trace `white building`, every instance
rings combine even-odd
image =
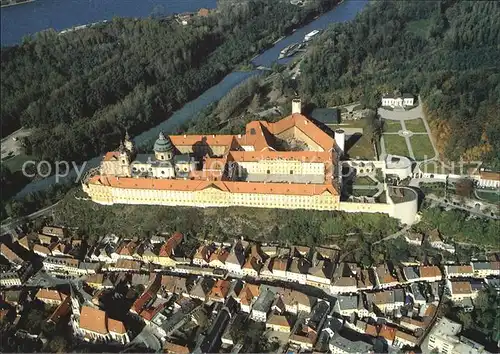
[[[498,172],[494,172],[484,171],[484,170],[479,173],[479,175],[475,175],[474,178],[476,182],[479,187],[488,188],[500,188],[500,173]]]
[[[2,288],[6,288],[10,287],[19,286],[21,285],[21,281],[19,275],[15,272],[6,272],[4,273],[0,273],[0,287]]]
[[[408,334],[401,331],[397,330],[395,335],[395,339],[394,340],[393,345],[399,348],[408,347],[414,347],[418,346],[418,339],[414,336]]]
[[[436,266],[419,266],[420,281],[426,281],[431,282],[440,281],[442,278],[441,270]]]
[[[250,316],[251,319],[257,322],[267,322],[267,315],[269,312],[274,301],[276,294],[272,288],[268,286],[261,286],[259,290],[260,293],[257,299],[253,305]]]
[[[462,326],[458,323],[452,321],[446,318],[440,318],[437,322],[431,331],[429,335],[428,347],[429,351],[436,350],[440,353],[445,354],[455,354],[456,352],[454,349],[460,342],[458,335],[462,331]]]
[[[382,96],[381,103],[383,107],[393,107],[391,108],[398,107],[410,107],[414,105],[414,96],[408,93],[403,93],[405,94],[401,95],[397,93],[393,94],[387,93]]]

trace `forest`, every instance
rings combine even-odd
[[[320,37],[303,62],[300,83],[300,94],[320,107],[347,103],[360,99],[366,106],[374,108],[379,105],[381,94],[395,90],[420,95],[442,157],[455,161],[460,159],[471,160],[483,159],[493,167],[500,168],[500,121],[497,116],[500,106],[500,48],[498,44],[500,40],[500,4],[496,2],[478,2],[446,0],[424,2],[410,1],[372,2],[354,21],[333,25]]]
[[[287,2],[264,0],[243,1],[236,5],[231,0],[220,0],[216,11],[205,17],[195,17],[186,27],[171,19],[131,19],[117,18],[108,23],[61,35],[53,31],[44,31],[24,40],[22,45],[1,49],[1,69],[3,74],[0,86],[2,93],[2,104],[0,109],[2,137],[22,126],[33,128],[34,132],[27,140],[27,153],[48,161],[65,160],[82,161],[116,147],[125,130],[134,135],[168,118],[171,112],[217,82],[230,71],[267,47],[279,37],[313,18],[318,12],[325,11],[336,2],[329,0],[317,0],[304,7],[293,6]]]

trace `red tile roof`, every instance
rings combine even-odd
[[[384,325],[382,325],[379,332],[379,336],[383,337],[387,340],[393,342],[396,334],[396,330],[395,328]]]
[[[225,249],[221,248],[211,254],[209,261],[210,262],[217,260],[223,263],[225,263],[225,262],[229,255],[229,252]]]
[[[175,233],[174,233],[160,249],[159,254],[160,257],[170,257],[173,253],[174,249],[181,243],[183,239],[183,235],[181,233],[177,232]]]
[[[229,291],[230,281],[226,280],[219,279],[212,288],[209,294],[209,297],[211,297],[219,299],[224,299],[227,295]]]
[[[371,336],[376,337],[378,336],[378,332],[377,327],[373,326],[374,325],[367,324],[365,331],[365,333]]]
[[[491,172],[481,171],[480,174],[480,178],[485,180],[489,180],[500,181],[500,172]]]
[[[240,300],[241,303],[245,305],[249,305],[253,299],[258,297],[260,293],[259,286],[253,284],[245,283],[245,284],[239,296]]]
[[[123,322],[109,318],[107,322],[107,325],[109,332],[112,332],[120,334],[125,334],[126,332],[125,326],[124,326]]]
[[[81,310],[80,317],[80,328],[89,331],[99,333],[104,335],[108,334],[107,325],[107,317],[105,312],[98,309],[87,306],[83,306]]]
[[[441,272],[438,266],[422,266],[420,267],[419,268],[420,276],[421,278],[432,277],[437,277],[441,276]]]
[[[43,289],[39,289],[37,293],[36,294],[36,298],[42,301],[47,301],[45,300],[54,301],[61,301],[61,302],[66,299],[67,295],[60,292],[56,290]]]
[[[22,263],[23,261],[15,252],[6,245],[3,243],[1,243],[0,246],[0,253],[6,258],[10,261],[16,263]]]
[[[452,288],[451,294],[472,294],[472,287],[469,281],[460,281],[458,282],[451,282]]]
[[[151,291],[146,291],[141,295],[139,296],[133,304],[131,308],[131,310],[132,310],[138,314],[140,314],[148,302],[153,299],[154,295]]]
[[[164,353],[171,354],[189,354],[190,352],[189,348],[185,346],[178,345],[170,342],[166,342],[163,347]]]

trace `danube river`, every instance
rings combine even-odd
[[[134,142],[138,145],[150,141],[162,131],[168,133],[172,131],[183,123],[195,117],[197,113],[211,103],[219,100],[233,88],[250,77],[258,74],[258,71],[250,72],[234,72],[229,74],[219,83],[206,91],[194,100],[189,102],[171,116],[166,120],[155,127],[135,137]],[[278,42],[275,46],[262,53],[253,60],[254,65],[270,66],[275,61],[276,61],[280,51],[285,47],[291,43],[302,41],[305,34],[315,29],[325,29],[330,23],[350,21],[365,7],[369,0],[346,0],[331,11],[323,15],[306,26],[296,31],[291,35]],[[29,184],[15,196],[18,198],[22,198],[28,193],[42,190],[55,183],[55,177],[52,176]],[[96,167],[103,157],[100,156],[86,162],[85,169]],[[74,172],[68,176],[75,179],[76,174]],[[131,2],[131,0],[123,0],[123,2]]]
[[[111,19],[115,17],[132,17],[165,16],[177,13],[196,11],[201,8],[216,8],[216,0],[34,0],[33,2],[6,7],[1,9],[1,45],[4,46],[19,43],[23,37],[46,29],[52,28],[58,31],[73,27]]]

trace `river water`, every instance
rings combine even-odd
[[[31,34],[47,29],[52,28],[58,31],[73,27],[111,19],[115,17],[132,17],[165,16],[177,13],[196,11],[201,8],[216,8],[216,0],[36,0],[29,3],[6,7],[1,9],[1,46],[12,45],[20,42],[23,36]]]
[[[189,102],[176,112],[168,119],[151,129],[142,133],[134,138],[134,142],[139,145],[144,142],[148,142],[156,136],[162,131],[168,133],[172,131],[183,123],[193,118],[200,111],[211,103],[217,101],[229,92],[233,88],[247,79],[252,76],[256,75],[260,72],[256,70],[249,72],[233,72],[229,74],[219,83],[206,91],[194,100]],[[368,0],[346,0],[335,8],[277,43],[274,46],[253,59],[253,63],[258,66],[271,66],[274,61],[276,61],[280,51],[289,44],[302,41],[305,34],[315,29],[324,29],[331,23],[348,21],[353,19],[357,13],[361,11],[368,2]],[[56,182],[55,175],[47,178],[30,183],[15,196],[20,199],[29,193],[43,190]],[[98,166],[103,157],[99,156],[86,162],[84,166],[85,170]],[[77,176],[73,169],[69,176],[59,181],[61,182]],[[132,0],[122,0],[126,3]],[[150,0],[149,3],[154,3],[155,1]],[[18,5],[17,8],[26,5]],[[102,1],[103,4],[108,1]],[[201,4],[202,0],[197,2]],[[111,0],[108,2],[116,2]]]

